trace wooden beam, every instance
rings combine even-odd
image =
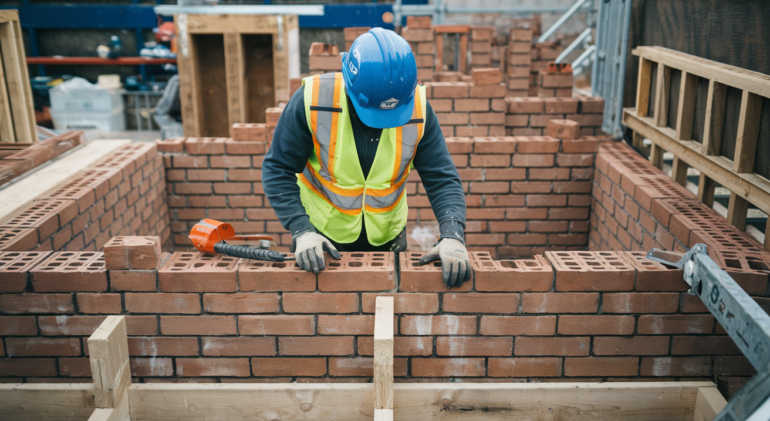
[[[41,384],[28,383],[24,384],[0,384],[0,418],[21,421],[34,421],[45,420],[56,421],[87,420],[95,408],[93,393],[93,385],[88,383],[58,384]]]
[[[6,88],[5,75],[2,64],[3,60],[2,51],[0,51],[0,123],[0,142],[15,142],[16,140],[13,125],[10,102]]]
[[[129,419],[127,390],[131,384],[131,380],[125,316],[108,316],[88,339],[88,345],[91,369],[94,385],[95,405],[100,408],[111,408],[115,409],[108,419],[124,421]]]
[[[749,202],[743,198],[738,196],[734,193],[732,193],[729,198],[727,220],[733,225],[741,231],[745,230],[747,215],[748,214]]]
[[[245,67],[243,53],[242,36],[238,33],[224,33],[224,43],[227,97],[228,109],[228,123],[229,127],[237,123],[243,123],[247,122],[245,113],[246,111],[246,98],[247,92],[244,79]]]
[[[758,138],[762,104],[762,97],[751,93],[747,91],[743,91],[739,119],[738,131],[736,142],[734,160],[734,168],[737,173],[753,173]]]
[[[713,207],[715,189],[716,185],[715,181],[711,178],[702,173],[701,173],[699,177],[698,190],[698,199],[709,207]]]
[[[467,69],[467,64],[468,42],[468,33],[461,33],[459,36],[459,55],[458,72],[465,74]]]
[[[79,174],[82,170],[87,169],[110,155],[118,149],[129,144],[130,140],[94,140],[80,147],[68,155],[51,162],[46,166],[30,173],[14,183],[0,190],[4,200],[0,201],[0,224],[5,223],[30,207],[35,199],[43,197],[66,183]]]
[[[724,408],[727,404],[727,402],[716,387],[703,387],[699,389],[696,400],[695,412],[693,417],[693,421],[712,421]]]
[[[435,50],[434,63],[434,72],[442,72],[443,70],[444,58],[443,60],[444,44],[444,34],[440,33],[434,33],[434,46]]]
[[[654,108],[654,118],[656,125],[662,127],[667,125],[668,121],[668,111],[671,77],[671,68],[662,63],[658,63],[656,90],[656,94]]]
[[[676,128],[677,139],[682,140],[688,140],[692,138],[692,133],[694,114],[696,102],[695,100],[697,88],[697,77],[690,73],[682,72],[678,104]]]
[[[452,383],[398,384],[394,386],[394,418],[405,421],[447,420],[464,421],[511,421],[568,419],[572,421],[692,421],[699,389],[716,387],[712,382],[631,382],[627,383]],[[131,418],[137,420],[171,421],[180,419],[199,421],[214,419],[241,420],[266,419],[299,419],[308,421],[337,419],[355,421],[371,421],[374,416],[374,387],[370,384],[226,384],[167,384],[144,383],[131,385],[129,392]]]
[[[770,250],[770,223],[767,223],[766,226],[764,244],[764,249],[766,250]]]
[[[663,156],[664,150],[657,143],[653,143],[651,147],[650,158],[652,165],[661,170],[663,169]]]
[[[636,109],[639,116],[644,117],[648,116],[649,103],[650,99],[651,78],[653,62],[640,56],[639,71],[637,89],[637,94]]]
[[[687,172],[689,165],[678,157],[674,157],[671,177],[679,184],[686,187],[687,183]]]
[[[665,127],[656,127],[652,118],[646,117],[638,117],[635,110],[627,108],[623,114],[623,124],[633,130],[640,132],[643,136],[664,149],[685,160],[691,166],[709,177],[735,194],[745,199],[766,213],[770,213],[770,181],[755,174],[736,174],[733,169],[733,162],[722,156],[706,156],[701,153],[702,145],[693,141],[679,141],[675,139],[675,131]]]
[[[631,53],[658,63],[664,62],[669,66],[711,80],[738,88],[765,97],[770,97],[770,76],[756,72],[702,58],[662,47],[643,46],[635,48]]]
[[[5,75],[5,87],[7,87],[8,99],[10,104],[16,141],[29,143],[37,140],[34,109],[31,89],[19,22],[17,18],[0,24],[0,50],[2,50],[2,57]]]
[[[719,155],[721,150],[722,130],[723,129],[727,87],[726,85],[710,80],[709,83],[705,115],[705,123],[703,141],[703,150],[705,155]]]
[[[374,421],[393,421],[393,339],[394,301],[393,297],[377,296],[376,301],[374,343],[374,417]]]

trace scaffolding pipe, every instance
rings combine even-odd
[[[587,0],[578,0],[563,16],[543,34],[538,39],[538,43],[544,43],[551,36],[570,18],[585,4],[589,1]]]
[[[581,66],[583,62],[587,60],[591,61],[593,60],[593,56],[596,50],[596,45],[592,45],[582,53],[572,64],[573,70]]]
[[[571,53],[576,49],[591,35],[592,29],[591,27],[588,27],[555,59],[555,63],[560,63]]]

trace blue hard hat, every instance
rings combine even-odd
[[[342,71],[347,93],[360,120],[369,127],[382,129],[402,126],[410,120],[413,112],[415,89],[417,82],[417,70],[415,57],[408,43],[400,36],[392,31],[379,28],[375,28],[358,37],[352,45],[349,52],[342,57]]]

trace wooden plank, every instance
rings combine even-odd
[[[640,132],[643,136],[664,149],[685,160],[689,165],[708,176],[721,185],[753,204],[766,213],[770,212],[770,181],[755,174],[736,174],[733,170],[733,162],[722,156],[707,156],[702,154],[702,145],[693,141],[678,141],[674,139],[675,135],[674,131],[666,127],[656,127],[652,118],[646,117],[638,117],[634,109],[626,108],[623,114],[623,124],[635,131]]]
[[[694,414],[693,421],[712,421],[724,408],[727,404],[727,402],[716,387],[703,387],[699,389],[696,400],[695,412]]]
[[[733,225],[740,230],[745,230],[746,221],[748,213],[749,202],[743,198],[738,196],[734,192],[730,197],[728,205],[728,209],[727,220]]]
[[[393,415],[393,342],[394,298],[390,297],[378,296],[376,302],[374,340],[374,380],[374,420],[379,421],[393,421]]]
[[[434,66],[434,72],[443,72],[444,57],[443,59],[444,47],[444,35],[437,32],[434,36],[434,47],[435,51]]]
[[[467,63],[468,41],[468,34],[460,34],[459,39],[459,55],[458,72],[465,74],[467,69]]]
[[[3,58],[1,49],[0,51],[0,142],[15,142],[16,140],[13,126],[13,122],[8,94],[6,88],[5,75],[2,64]]]
[[[631,53],[658,63],[662,62],[671,67],[708,79],[765,97],[770,97],[770,76],[691,55],[662,47],[643,46],[635,48]]]
[[[463,421],[516,421],[533,420],[554,421],[558,420],[583,421],[691,421],[699,388],[716,386],[710,382],[659,382],[633,383],[503,383],[491,384],[455,383],[395,384],[394,389],[394,418],[406,421],[446,420]],[[131,419],[167,421],[183,419],[191,421],[273,419],[290,420],[371,420],[374,415],[374,386],[369,384],[164,384],[142,383],[129,387]]]
[[[185,14],[176,14],[174,18],[179,47],[179,51],[177,55],[177,63],[179,79],[179,84],[180,106],[181,110],[184,135],[190,137],[201,137],[200,124],[200,120],[198,114],[198,105],[196,84],[196,73],[193,64],[194,49],[192,45],[188,29],[189,15]]]
[[[265,14],[259,15],[233,15],[221,14],[217,15],[211,14],[188,14],[188,30],[190,34],[213,34],[236,33],[261,34],[273,34],[278,32],[278,26],[276,15],[269,15]],[[294,16],[296,22],[296,15],[283,15],[286,16]]]
[[[5,74],[5,82],[10,104],[16,141],[21,142],[33,142],[37,140],[35,129],[35,116],[32,104],[31,90],[24,51],[21,42],[21,31],[17,20],[0,24],[0,47],[3,53],[2,57]]]
[[[653,166],[654,166],[662,171],[663,165],[663,156],[664,150],[657,143],[653,143],[651,147],[650,160]]]
[[[131,383],[125,316],[108,316],[88,339],[88,346],[90,357],[91,370],[94,382],[95,405],[100,408],[119,408],[123,402],[127,400],[127,390]]]
[[[698,190],[698,199],[711,208],[713,206],[716,183],[713,179],[702,173],[701,173],[699,177]]]
[[[80,147],[68,155],[51,162],[45,167],[35,170],[24,178],[0,190],[4,200],[0,201],[0,224],[5,223],[30,207],[34,200],[42,197],[58,188],[79,174],[82,170],[86,169],[107,157],[117,150],[129,144],[130,140],[94,140]]]
[[[64,421],[87,420],[95,408],[93,393],[93,385],[88,383],[58,384],[40,384],[28,383],[26,384],[0,384],[0,418],[5,420],[32,421],[46,420],[51,421]]]
[[[671,177],[679,184],[686,187],[687,181],[687,172],[689,165],[680,158],[675,156],[673,163],[672,172]]]
[[[694,114],[696,102],[697,81],[697,77],[690,73],[682,72],[682,76],[680,86],[676,127],[677,139],[684,140],[688,140],[692,138],[692,133]]]
[[[247,122],[245,113],[246,91],[244,88],[244,81],[245,67],[243,53],[242,36],[237,33],[224,33],[224,40],[225,64],[228,111],[228,123],[230,128],[234,124]]]
[[[734,168],[737,173],[753,173],[758,138],[762,104],[762,97],[743,90],[740,112],[734,159]]]
[[[470,25],[434,25],[433,27],[434,33],[438,34],[451,33],[464,33],[466,34],[470,32]]]
[[[712,80],[709,83],[705,116],[705,123],[703,141],[705,155],[719,155],[721,148],[722,130],[724,122],[724,114],[725,110],[727,86]]]
[[[658,63],[655,104],[654,107],[654,118],[656,125],[662,127],[667,125],[669,99],[671,79],[671,69],[662,63]]]
[[[26,124],[26,130],[29,134],[28,142],[34,142],[38,141],[37,130],[36,115],[34,109],[34,100],[32,94],[32,90],[26,58],[25,49],[23,41],[23,36],[20,22],[17,20],[13,23],[13,27],[17,49],[19,54],[21,66],[20,73],[22,77],[22,88],[25,94],[25,101],[27,120],[16,124]]]
[[[637,94],[636,109],[639,116],[646,117],[648,113],[650,97],[651,82],[651,78],[653,62],[642,57],[640,57],[639,71],[637,89]]]

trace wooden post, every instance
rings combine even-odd
[[[468,41],[468,33],[461,33],[459,39],[459,55],[458,72],[465,74],[467,69],[467,63]]]
[[[728,211],[727,218],[730,223],[740,230],[745,230],[746,221],[748,212],[749,202],[735,193],[736,192],[731,192],[728,205]]]
[[[374,337],[374,409],[374,421],[393,421],[393,334],[394,298],[381,296],[376,298],[375,326]]]
[[[129,421],[128,396],[128,388],[131,383],[131,378],[128,351],[126,323],[124,316],[109,316],[89,338],[88,343],[92,375],[94,382],[94,398],[96,407],[104,409],[95,411],[90,420],[116,420]]]
[[[695,421],[712,421],[724,408],[728,404],[716,387],[701,387],[698,391],[693,419]]]
[[[648,113],[650,97],[651,77],[653,61],[640,57],[639,71],[637,89],[637,95],[636,108],[637,116],[642,117],[647,117]]]
[[[690,140],[692,136],[692,130],[695,107],[695,99],[697,87],[697,77],[690,73],[683,71],[680,86],[676,128],[676,138],[679,140]]]
[[[762,97],[743,90],[739,119],[738,131],[736,142],[734,160],[734,170],[738,173],[752,173],[753,171],[757,145],[757,140],[759,132],[759,126],[761,115],[762,101]]]
[[[670,91],[671,74],[671,70],[672,69],[659,62],[658,66],[656,88],[656,94],[654,112],[654,119],[657,126],[662,127],[667,125],[668,107]]]
[[[706,107],[705,118],[705,123],[703,141],[703,148],[702,150],[705,155],[718,155],[721,149],[722,127],[723,129],[726,98],[727,86],[710,79],[709,84]]]
[[[679,184],[686,187],[687,183],[687,172],[689,165],[680,158],[675,156],[673,161],[672,174],[672,178]]]
[[[699,177],[698,190],[698,199],[711,208],[713,205],[716,182],[712,179],[703,173],[701,173]]]
[[[37,141],[37,135],[34,108],[30,82],[17,10],[0,10],[0,50],[2,50],[2,65],[4,69],[4,84],[0,85],[0,89],[7,89],[7,100],[10,105],[10,113],[13,119],[13,129],[15,133],[15,141],[29,143]],[[6,139],[8,129],[0,129],[2,140]],[[4,113],[4,103],[0,102],[0,113]],[[2,125],[8,125],[11,120],[3,120]]]
[[[650,160],[653,165],[657,168],[662,170],[663,166],[663,155],[664,151],[660,146],[653,142],[651,147]]]
[[[435,50],[434,67],[434,72],[439,72],[443,71],[443,66],[444,34],[442,33],[434,33],[434,46]]]
[[[15,136],[12,123],[11,108],[7,91],[6,90],[6,85],[5,76],[2,64],[3,60],[2,51],[0,51],[0,121],[5,123],[0,124],[0,142],[15,142]]]
[[[228,107],[228,124],[231,128],[234,123],[247,123],[246,108],[246,97],[247,93],[244,87],[245,61],[243,55],[243,51],[242,38],[240,33],[224,33],[224,43],[226,78],[227,99]]]
[[[766,250],[770,250],[770,223],[768,224],[766,224],[765,236],[764,243],[764,249]]]

